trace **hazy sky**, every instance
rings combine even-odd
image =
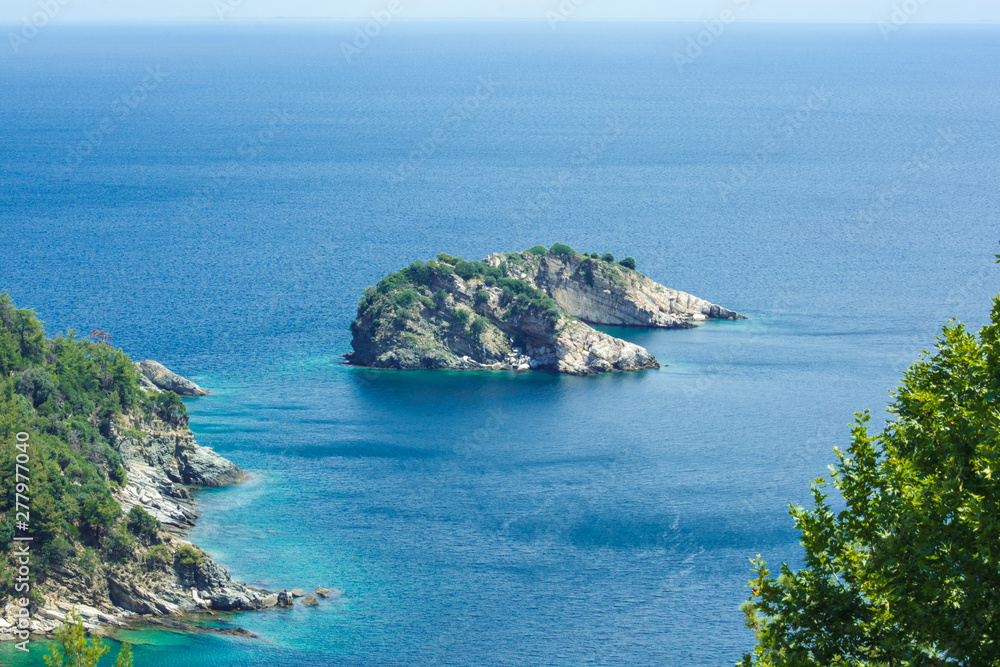
[[[403,7],[400,18],[522,18],[543,20],[548,12],[560,12],[560,7],[574,19],[681,19],[698,20],[716,17],[727,7],[741,20],[770,21],[818,21],[871,22],[891,20],[896,7],[909,14],[912,22],[930,23],[947,22],[1000,22],[1000,0],[397,0]],[[67,22],[82,21],[219,20],[221,14],[226,20],[274,18],[322,18],[347,19],[369,16],[371,12],[383,9],[394,0],[0,0],[0,23],[16,23],[39,12],[41,6],[59,7],[52,21]]]

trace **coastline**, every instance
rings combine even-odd
[[[291,607],[298,597],[307,605],[318,604],[318,598],[341,593],[318,587],[315,595],[300,590],[275,592],[234,581],[229,572],[188,539],[198,517],[197,490],[236,485],[251,479],[248,473],[210,448],[198,445],[186,421],[175,425],[138,413],[124,413],[112,425],[109,438],[122,460],[126,481],[111,494],[125,513],[137,506],[157,522],[156,534],[137,546],[131,560],[121,563],[99,562],[88,571],[78,560],[66,561],[52,568],[41,586],[43,603],[33,610],[26,629],[20,627],[12,605],[0,614],[0,642],[21,640],[14,630],[28,629],[30,639],[49,639],[73,608],[79,613],[87,632],[107,636],[119,630],[147,627],[186,632],[255,636],[237,626],[217,628],[187,622],[226,612],[256,611],[274,607]],[[152,362],[139,362],[143,383],[150,392],[181,391],[187,397],[205,396],[209,392]]]

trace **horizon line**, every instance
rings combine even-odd
[[[299,22],[355,22],[373,19],[369,14],[349,17],[234,17],[222,19],[207,17],[168,17],[135,19],[131,18],[115,19],[73,19],[56,22],[50,25],[129,25],[188,24],[264,23]],[[438,22],[461,23],[521,23],[532,22],[541,23],[547,21],[545,16],[529,17],[400,17],[394,20],[399,23],[427,23]],[[803,25],[877,25],[890,22],[885,20],[799,19],[756,19],[735,19],[732,23]],[[626,17],[604,18],[571,18],[570,23],[705,23],[714,19],[707,18],[640,18]],[[1000,20],[988,19],[960,21],[911,21],[908,26],[1000,25]],[[14,27],[22,24],[0,19],[0,27]]]

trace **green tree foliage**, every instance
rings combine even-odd
[[[99,556],[93,548],[85,547],[76,559],[76,564],[79,570],[84,574],[88,581],[92,580],[96,576],[99,563]]]
[[[478,342],[482,336],[488,328],[488,323],[486,319],[477,315],[473,320],[469,328],[470,332]]]
[[[636,260],[629,256],[619,261],[619,264],[624,267],[632,270],[636,270],[637,266]]]
[[[594,272],[595,260],[591,258],[586,258],[580,264],[578,270],[583,277],[587,285],[592,286],[594,285]]]
[[[497,281],[497,286],[502,289],[501,305],[508,307],[506,319],[510,320],[531,312],[537,313],[547,318],[552,326],[556,324],[561,316],[561,311],[555,301],[542,290],[532,287],[524,281],[510,278],[502,278]]]
[[[459,308],[454,313],[454,317],[457,323],[463,328],[467,326],[473,314],[470,311],[463,308]]]
[[[93,492],[84,499],[80,512],[80,522],[91,529],[96,533],[99,533],[115,524],[121,515],[120,505],[113,499],[108,491],[104,490],[103,492]]]
[[[115,667],[132,667],[133,664],[131,644],[125,643],[120,650],[115,663]]]
[[[560,243],[556,243],[549,249],[555,256],[567,259],[577,255],[576,251],[571,247],[565,244]]]
[[[470,280],[474,278],[478,278],[484,280],[488,278],[498,279],[503,275],[501,268],[491,266],[483,262],[468,262],[461,259],[455,266],[454,270],[456,275],[465,280]]]
[[[165,545],[161,544],[150,547],[146,552],[143,558],[149,567],[153,568],[162,567],[170,562],[170,555],[169,551]]]
[[[908,370],[889,410],[893,417],[881,432],[871,433],[868,413],[858,415],[847,452],[838,451],[831,484],[845,502],[843,511],[835,511],[823,479],[813,483],[813,508],[793,507],[792,512],[805,552],[804,568],[794,572],[786,563],[774,577],[763,559],[756,557],[752,596],[744,608],[749,626],[757,633],[757,647],[740,665],[810,667],[960,665],[970,667],[1000,666],[1000,365],[1000,297],[994,300],[992,323],[975,335],[954,322],[945,327],[934,353],[928,353]]]
[[[151,515],[138,505],[134,505],[129,511],[126,518],[126,525],[129,531],[138,538],[148,542],[156,537],[157,533],[161,527],[161,522]]]
[[[154,403],[154,412],[164,422],[175,426],[186,425],[188,421],[188,415],[182,400],[178,395],[171,391],[163,391],[156,396]]]
[[[615,262],[615,258],[613,254],[611,253],[605,253],[601,258],[602,261],[609,263],[613,263]]]
[[[404,310],[408,309],[419,300],[419,295],[414,290],[408,289],[404,289],[393,294],[392,301],[395,306],[399,309]]]
[[[107,533],[102,542],[105,557],[111,562],[116,563],[123,563],[133,558],[137,544],[137,539],[123,526],[116,526]]]
[[[35,409],[54,397],[58,397],[58,387],[55,379],[44,367],[34,366],[26,369],[16,376],[14,382],[14,390],[31,400]]]
[[[189,544],[182,544],[177,551],[177,560],[182,565],[189,566],[193,566],[201,564],[205,558],[201,551]]]
[[[110,651],[110,647],[101,639],[96,637],[89,640],[79,614],[73,609],[68,613],[65,621],[54,633],[54,642],[49,642],[48,655],[44,656],[44,661],[47,667],[98,667],[101,658]],[[122,646],[115,663],[115,667],[133,667],[131,645],[126,643]]]
[[[441,253],[436,260],[414,262],[404,269],[389,275],[365,290],[365,295],[358,304],[358,316],[351,325],[352,334],[375,337],[381,327],[388,325],[399,333],[408,328],[414,315],[410,308],[418,302],[429,310],[448,311],[449,291],[455,275],[470,284],[474,291],[474,304],[477,309],[484,305],[490,297],[480,289],[499,287],[502,291],[500,306],[506,310],[503,316],[508,322],[529,315],[540,318],[555,328],[563,314],[554,300],[543,291],[533,287],[525,280],[510,277],[514,268],[525,263],[525,254],[509,254],[496,266]],[[583,259],[582,277],[590,284],[594,284],[594,268],[598,259],[597,252]],[[564,244],[554,244],[551,252],[564,258],[576,257],[576,251]],[[175,403],[179,414],[175,415],[161,409],[163,420],[186,420],[182,402]],[[471,322],[471,315],[457,314],[458,323],[464,330]],[[536,256],[550,252],[540,245],[527,251]],[[158,400],[174,400],[167,396]]]

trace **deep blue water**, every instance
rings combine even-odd
[[[795,561],[800,555],[786,505],[808,500],[808,480],[824,474],[854,412],[868,408],[881,415],[890,389],[948,316],[981,326],[1000,283],[994,264],[1000,193],[1000,29],[907,27],[886,41],[876,27],[735,25],[680,73],[672,57],[699,28],[693,24],[566,23],[553,33],[546,24],[393,24],[350,64],[340,52],[353,24],[186,27],[47,27],[18,54],[0,48],[0,282],[20,305],[36,308],[51,330],[104,328],[135,358],[155,358],[214,392],[187,403],[198,438],[254,473],[247,484],[201,493],[203,516],[192,538],[244,580],[270,587],[337,587],[347,592],[340,602],[232,618],[260,640],[134,634],[138,666],[237,665],[484,664],[717,666],[734,663],[752,642],[739,610],[751,555]],[[657,372],[581,379],[540,375],[370,372],[342,366],[353,312],[364,287],[409,261],[446,252],[472,257],[560,241],[584,250],[635,256],[644,274],[752,316],[680,332],[617,331],[670,365]],[[147,77],[142,100],[118,101]],[[27,665],[4,648],[2,660]]]

